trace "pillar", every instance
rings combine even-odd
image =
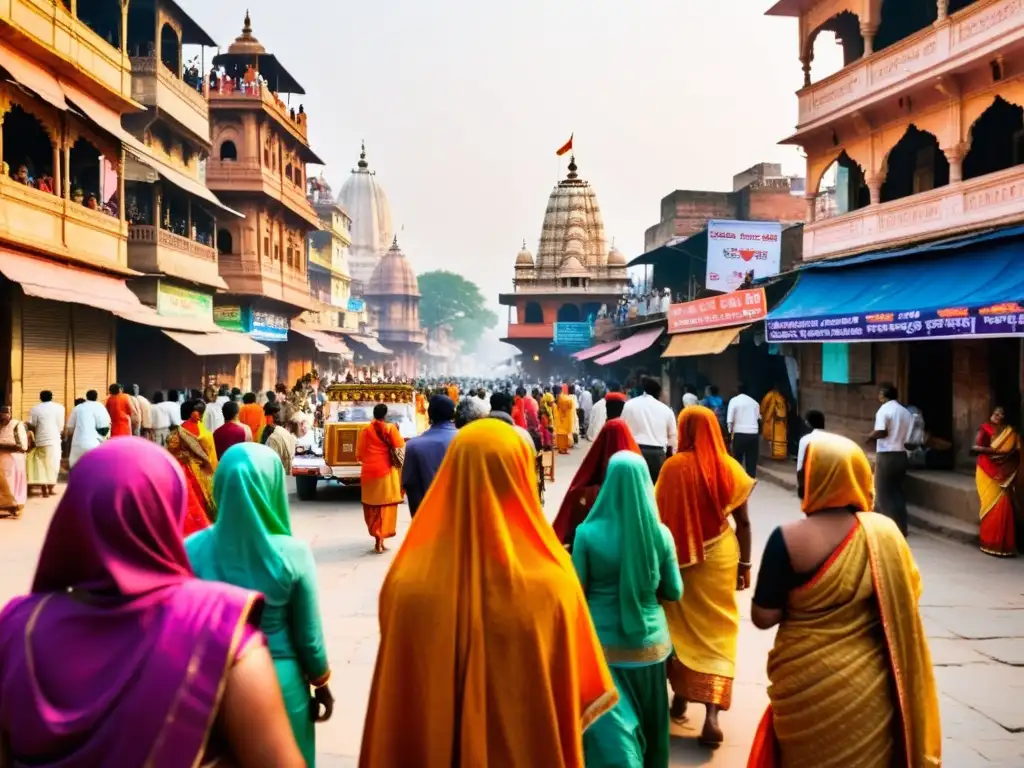
[[[874,53],[874,39],[877,32],[877,25],[862,23],[860,27],[861,34],[864,42],[864,56],[867,57]]]
[[[937,0],[937,22],[942,22],[947,18],[948,14],[948,0]]]
[[[152,225],[159,229],[162,225],[161,210],[162,199],[160,194],[161,190],[159,184],[153,184],[153,218]]]
[[[59,196],[62,188],[62,177],[60,163],[60,157],[61,153],[60,149],[60,132],[58,128],[51,137],[53,153],[53,171],[54,193]],[[0,118],[0,128],[2,128],[2,118]],[[0,145],[0,154],[2,154],[2,145]]]
[[[885,179],[885,175],[880,174],[873,174],[865,179],[869,190],[870,200],[870,205],[876,205],[880,203],[880,198],[881,188]]]
[[[806,210],[805,217],[805,223],[810,224],[815,221],[816,213],[816,205],[817,195],[808,191],[805,195]]]
[[[65,135],[63,150],[64,158],[63,190],[62,197],[66,200],[70,200],[70,153],[71,149],[70,142],[67,136]]]
[[[801,61],[803,74],[803,86],[807,87],[811,85],[811,64],[813,60],[813,55],[809,53],[801,57]]]
[[[123,145],[120,150],[118,173],[118,189],[119,211],[119,219],[123,225],[126,220],[125,186],[126,152]]]
[[[949,164],[949,180],[950,184],[957,183],[963,181],[963,160],[966,154],[966,147],[961,143],[949,148],[944,148],[943,151]]]

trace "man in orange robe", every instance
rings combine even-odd
[[[111,428],[110,433],[111,437],[132,436],[133,432],[132,428],[133,410],[131,399],[123,391],[121,385],[116,383],[109,386],[109,396],[106,402],[106,408],[111,420]]]
[[[360,480],[364,518],[370,535],[375,541],[374,553],[385,552],[384,540],[396,536],[397,508],[403,498],[401,475],[405,443],[396,425],[386,422],[387,405],[380,403],[374,407],[373,421],[360,432],[356,447],[356,459],[361,463]]]

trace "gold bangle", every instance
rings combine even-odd
[[[329,669],[324,675],[320,677],[310,681],[311,686],[317,689],[325,687],[328,683],[331,677],[331,670]]]
[[[745,568],[750,568],[752,567],[752,563],[748,562],[739,561],[739,566]]]

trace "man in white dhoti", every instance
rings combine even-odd
[[[33,447],[27,458],[27,474],[29,487],[40,488],[44,499],[54,493],[60,470],[62,450],[62,436],[65,425],[65,405],[54,402],[52,392],[47,390],[40,393],[40,402],[31,408],[26,426],[32,437]]]

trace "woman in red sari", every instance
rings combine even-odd
[[[997,406],[993,411],[989,421],[982,425],[977,435],[973,452],[977,454],[976,483],[980,501],[980,548],[984,553],[999,557],[1014,557],[1017,553],[1015,534],[1015,513],[1016,483],[1020,460],[1020,439],[1016,431],[1007,424],[1003,407]]]
[[[188,508],[184,526],[185,536],[208,527],[215,517],[215,505],[213,499],[213,478],[217,463],[216,447],[212,435],[202,423],[206,405],[202,400],[188,401],[181,407],[182,424],[168,436],[166,448],[177,460],[184,472],[188,489]]]
[[[361,497],[368,533],[374,540],[374,552],[380,554],[387,550],[383,540],[396,536],[397,508],[403,498],[401,483],[401,465],[404,460],[405,443],[397,427],[386,420],[388,410],[386,404],[380,403],[374,407],[372,422],[359,433],[356,448],[356,458],[361,464],[360,474]]]
[[[555,532],[561,542],[571,551],[577,527],[585,521],[601,489],[609,461],[613,455],[621,451],[631,451],[640,455],[640,450],[629,428],[622,419],[612,419],[605,424],[576,473],[564,498],[558,514],[553,524]]]

